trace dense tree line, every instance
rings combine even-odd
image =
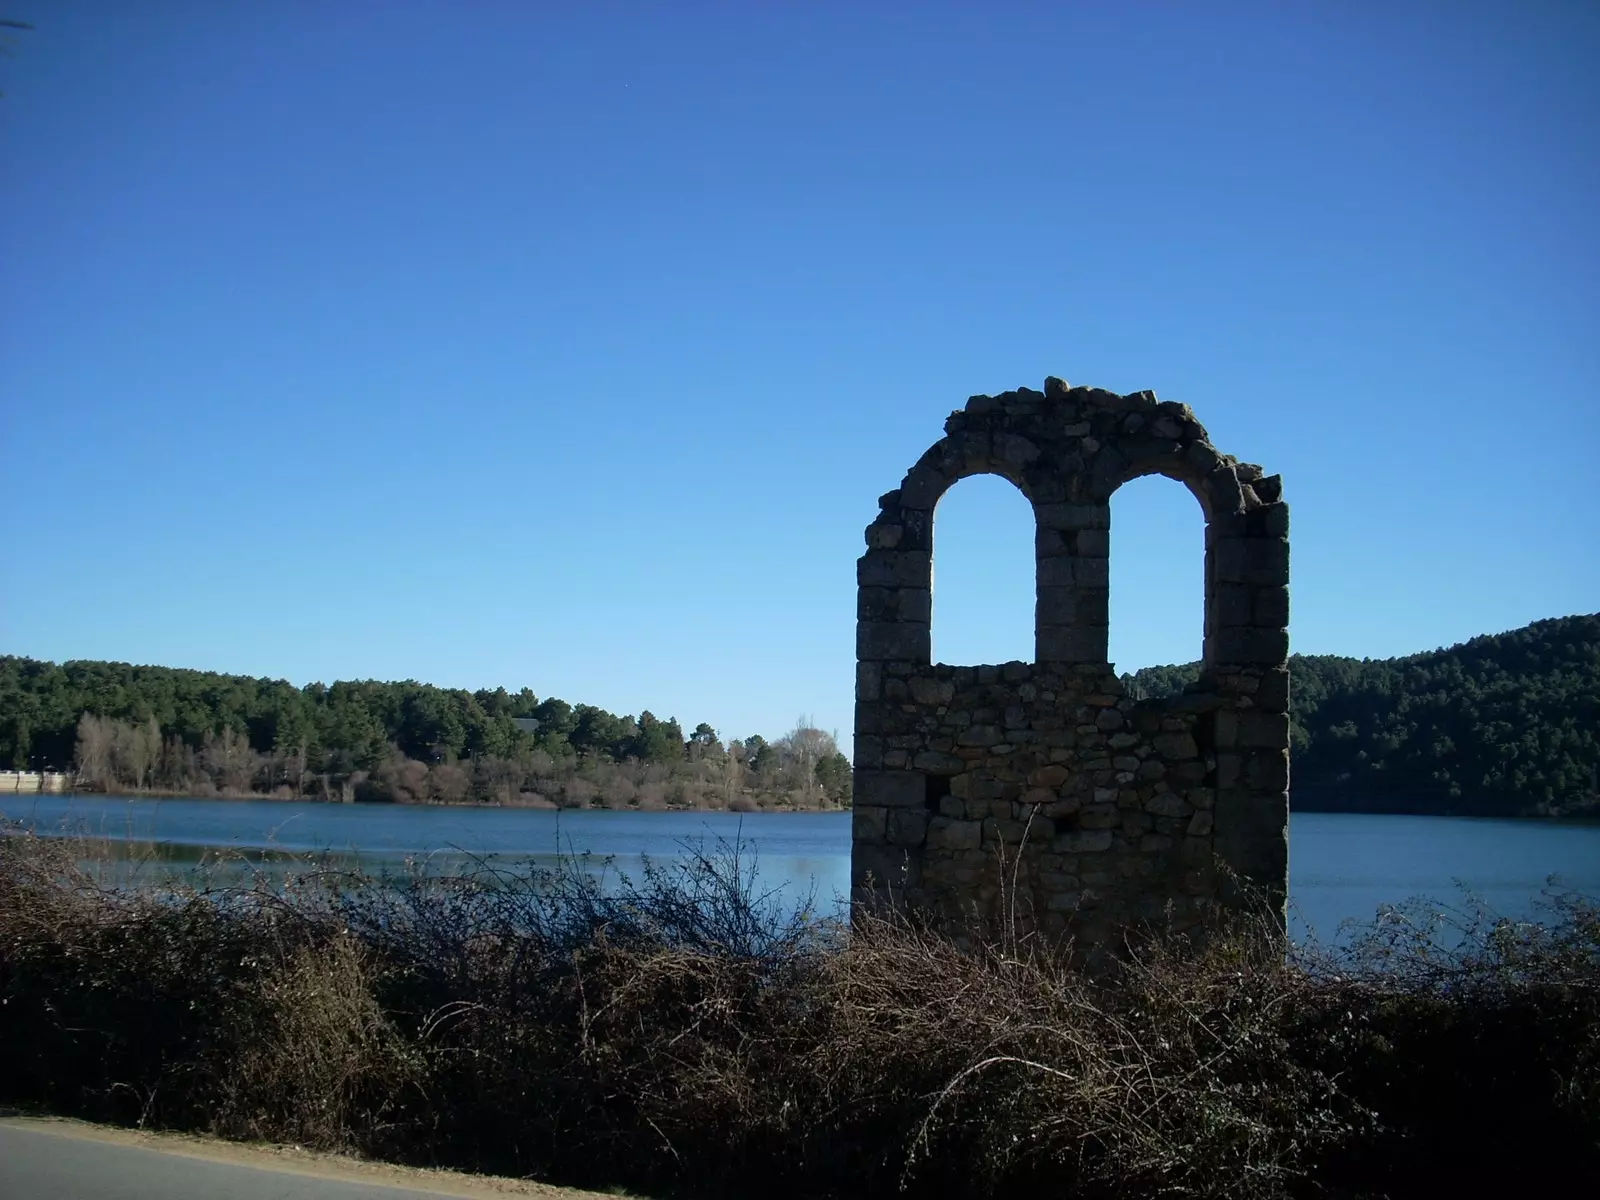
[[[1483,636],[1446,649],[1388,660],[1296,655],[1291,658],[1292,805],[1300,810],[1383,811],[1513,816],[1600,815],[1600,613],[1540,621],[1507,633]],[[1198,664],[1144,669],[1123,678],[1135,696],[1177,694],[1198,677]]]
[[[343,682],[297,687],[284,681],[88,660],[58,664],[0,656],[0,766],[77,770],[82,785],[100,788],[230,794],[258,793],[427,802],[491,801],[540,805],[639,807],[818,807],[849,802],[849,767],[832,737],[802,718],[788,734],[770,743],[760,736],[726,742],[704,722],[686,737],[679,723],[644,711],[636,717],[522,691],[445,689],[417,683]]]

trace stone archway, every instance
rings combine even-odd
[[[852,882],[857,902],[895,902],[946,914],[990,913],[1014,878],[1021,909],[1035,926],[1093,944],[1132,923],[1172,915],[1181,925],[1199,922],[1210,904],[1229,898],[1228,874],[1265,890],[1281,908],[1287,887],[1288,684],[1288,519],[1279,478],[1217,451],[1189,408],[1144,392],[1122,395],[1051,379],[1044,388],[973,397],[945,423],[946,432],[881,501],[858,566],[857,684]],[[1107,655],[1111,495],[1126,480],[1155,472],[1183,482],[1198,499],[1206,523],[1204,652],[1200,682],[1179,698],[1135,702],[1125,695]],[[1036,518],[1035,662],[961,666],[930,663],[933,511],[944,491],[961,478],[986,472],[1008,478],[1028,497]]]

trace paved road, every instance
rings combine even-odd
[[[579,1197],[586,1194],[502,1181],[502,1186],[482,1186],[466,1176],[442,1185],[420,1173],[415,1181],[371,1182],[349,1177],[363,1171],[380,1174],[384,1169],[306,1157],[293,1163],[274,1162],[272,1154],[229,1145],[171,1141],[71,1124],[22,1120],[0,1120],[0,1200],[424,1200],[428,1197],[505,1196]]]

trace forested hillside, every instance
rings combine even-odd
[[[539,699],[530,691],[445,689],[418,683],[342,682],[297,687],[287,682],[188,670],[92,661],[54,663],[0,656],[0,767],[77,769],[82,783],[97,788],[212,793],[312,794],[338,798],[455,802],[471,799],[542,805],[638,807],[813,807],[847,801],[850,771],[832,736],[801,721],[785,736],[770,744],[760,736],[726,743],[702,722],[686,737],[678,722],[644,711],[636,718],[554,698]]]
[[[1305,811],[1395,811],[1450,814],[1540,816],[1600,813],[1596,779],[1600,766],[1600,613],[1544,620],[1506,633],[1483,636],[1450,648],[1390,660],[1292,656],[1292,807]],[[1175,694],[1198,676],[1198,664],[1145,669],[1123,677],[1136,696]]]
[[[481,801],[586,807],[814,807],[848,802],[850,769],[831,737],[803,720],[779,740],[724,741],[705,723],[686,736],[676,720],[619,715],[527,691],[444,689],[417,683],[345,682],[298,687],[283,681],[103,662],[52,663],[0,656],[0,766],[77,769],[88,786],[204,793],[256,793],[439,802]],[[1293,806],[1298,809],[1546,816],[1600,812],[1600,614],[1553,619],[1435,651],[1386,661],[1315,655],[1292,657]],[[1198,664],[1144,669],[1123,678],[1135,696],[1174,694],[1198,677]]]

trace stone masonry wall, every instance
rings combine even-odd
[[[1266,889],[1281,907],[1287,888],[1288,699],[1288,520],[1280,479],[1217,451],[1189,408],[1144,392],[1122,395],[1051,379],[1044,389],[972,397],[894,491],[883,496],[858,567],[857,686],[852,884],[857,903],[902,903],[955,918],[973,910],[994,917],[1004,889],[1014,889],[1019,920],[1092,949],[1132,923],[1171,918],[1181,926],[1203,921],[1208,907],[1230,897],[1229,874]],[[1110,497],[1124,481],[1154,472],[1183,482],[1196,497],[1206,523],[1204,651],[1201,681],[1179,698],[1137,701],[1127,696],[1106,658]],[[1034,663],[954,667],[930,662],[933,511],[953,482],[980,472],[1005,476],[1030,499],[1036,518],[1037,595]]]

